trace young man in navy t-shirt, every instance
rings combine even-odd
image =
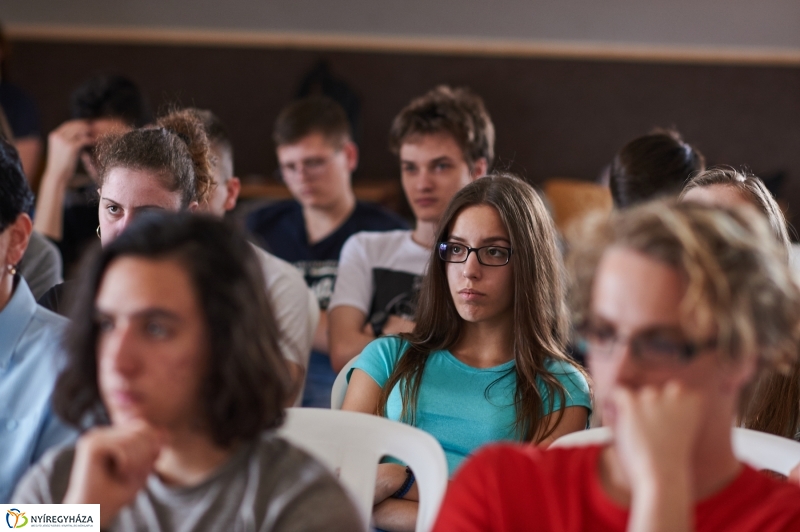
[[[321,309],[319,324],[315,334],[303,406],[329,407],[330,391],[335,376],[328,357],[327,307],[336,279],[340,252],[344,243],[351,235],[360,231],[381,231],[404,228],[406,224],[401,218],[375,205],[356,201],[351,182],[351,175],[358,163],[358,148],[352,141],[350,127],[343,108],[327,97],[311,97],[291,103],[278,116],[273,133],[281,174],[294,199],[273,204],[252,213],[247,220],[247,227],[267,250],[300,269],[309,285],[316,295]]]

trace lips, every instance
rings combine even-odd
[[[476,301],[486,296],[486,294],[473,289],[461,289],[458,293],[462,298],[467,301]]]
[[[141,394],[132,391],[118,390],[111,393],[111,400],[117,407],[128,408],[136,406],[141,402],[143,398]]]
[[[414,200],[414,204],[420,207],[429,207],[434,205],[438,203],[438,200],[435,198],[418,198]]]

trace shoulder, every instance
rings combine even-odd
[[[370,342],[362,351],[361,357],[371,357],[385,359],[395,361],[399,359],[409,346],[409,342],[397,336],[392,335],[378,338]]]
[[[348,495],[326,467],[306,452],[274,433],[265,433],[255,447],[250,467],[255,459],[260,472],[260,495],[256,500],[266,504],[264,511],[275,524],[273,530],[347,530],[358,525],[357,513]]]
[[[58,249],[54,243],[37,231],[33,231],[30,236],[28,247],[26,250],[26,257],[30,251],[30,253],[35,256],[47,256],[52,257],[55,259],[60,259]]]
[[[797,503],[800,498],[800,487],[792,483],[773,479],[749,466],[745,465],[737,478],[721,491],[698,503],[696,507],[697,530],[759,530],[779,531],[800,530],[800,507]]]
[[[299,203],[293,200],[286,200],[273,203],[252,212],[247,216],[246,221],[249,228],[253,229],[280,222],[288,217],[292,217],[301,216],[301,208]]]
[[[345,244],[345,246],[351,249],[360,249],[369,256],[380,257],[385,255],[398,253],[399,250],[411,244],[416,245],[411,238],[411,230],[399,229],[401,230],[379,231],[363,231],[356,233],[349,237]]]
[[[602,446],[542,450],[530,445],[497,444],[485,447],[467,460],[456,473],[449,487],[437,521],[436,532],[454,529],[469,530],[493,530],[499,519],[506,524],[496,529],[509,530],[531,526],[530,515],[536,515],[537,530],[581,530],[580,523],[575,523],[576,512],[589,511],[586,495],[587,487],[597,484],[597,462]]]
[[[408,348],[409,343],[397,336],[387,336],[378,338],[369,343],[361,352],[347,376],[348,382],[353,369],[359,369],[365,372],[373,378],[380,386],[384,385],[393,371],[398,361]]]
[[[549,357],[545,361],[544,365],[546,370],[555,377],[569,390],[577,390],[589,392],[589,384],[584,374],[578,368],[575,363],[565,360],[556,359]]]
[[[292,283],[305,288],[306,284],[302,274],[292,265],[286,261],[266,251],[254,244],[251,244],[264,273],[266,282],[269,288],[274,284]]]
[[[359,225],[361,230],[376,231],[383,231],[395,229],[404,229],[409,226],[400,216],[376,204],[358,201],[352,217]]]
[[[596,476],[597,464],[603,446],[596,445],[567,448],[556,448],[544,450],[532,445],[504,443],[487,446],[480,450],[463,465],[454,478],[456,482],[460,480],[488,486],[497,485],[504,491],[510,490],[520,494],[546,491],[555,494],[559,491],[564,496],[575,487],[592,481],[592,475]]]
[[[75,450],[73,445],[67,445],[53,448],[47,451],[37,463],[30,468],[17,485],[13,498],[14,502],[25,503],[33,503],[56,504],[61,503],[66,492],[74,458]]]

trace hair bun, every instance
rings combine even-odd
[[[196,183],[195,200],[201,203],[206,201],[211,190],[212,180],[210,157],[210,145],[201,120],[193,110],[186,109],[171,112],[157,121],[158,126],[175,135],[186,145],[194,167]]]

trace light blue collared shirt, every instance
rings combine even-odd
[[[69,428],[53,414],[51,404],[52,394],[56,378],[65,361],[60,341],[68,320],[36,304],[35,300],[25,280],[18,276],[15,280],[16,287],[10,300],[0,313],[0,504],[8,503],[18,479],[50,448],[74,440],[78,432]]]

